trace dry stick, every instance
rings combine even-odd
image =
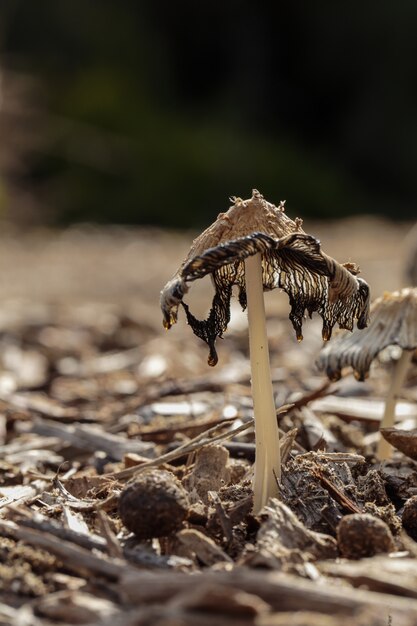
[[[230,572],[205,570],[197,575],[189,575],[178,572],[128,572],[120,579],[120,587],[128,600],[137,605],[165,603],[193,585],[196,595],[204,585],[219,585],[223,588],[236,589],[259,597],[270,605],[275,611],[313,611],[331,614],[355,616],[360,609],[372,608],[385,620],[389,614],[395,619],[404,616],[417,617],[417,601],[392,595],[329,585],[320,585],[311,581],[279,572],[264,572],[258,569],[255,576],[252,568],[237,568]]]
[[[343,509],[349,513],[362,513],[363,511],[343,492],[326,477],[323,472],[319,465],[315,464],[312,469],[312,473],[319,481],[322,486],[330,495]]]
[[[395,419],[395,409],[397,401],[397,395],[402,386],[406,376],[407,371],[412,359],[413,351],[411,350],[403,350],[401,356],[395,365],[393,374],[386,399],[384,412],[380,427],[381,428],[393,427]],[[391,457],[392,447],[381,435],[377,447],[377,457],[381,460],[386,460]]]
[[[252,393],[254,406],[256,451],[255,458],[254,493],[254,512],[258,513],[266,503],[269,497],[279,497],[276,477],[280,480],[281,468],[279,438],[270,367],[263,290],[261,255],[257,254],[245,259],[245,276],[249,329],[249,337]]]
[[[99,509],[97,512],[97,524],[100,530],[102,535],[105,539],[107,544],[107,551],[110,556],[118,558],[123,559],[123,550],[117,538],[113,532],[110,525],[109,520],[105,512]]]
[[[207,437],[224,425],[236,420],[232,418],[229,420],[224,420],[224,423],[217,425],[194,438],[176,449],[161,456],[156,459],[148,461],[138,466],[130,467],[115,473],[106,475],[119,480],[129,478],[139,473],[148,468],[158,466],[164,463],[167,463],[201,448],[202,446],[231,438],[253,427],[253,421],[245,423],[236,428],[211,438]]]
[[[48,533],[28,528],[21,527],[14,523],[4,520],[0,520],[0,534],[3,536],[9,536],[50,552],[61,559],[69,569],[82,573],[91,572],[113,580],[116,580],[128,570],[132,569],[127,565],[126,561],[114,558],[110,560],[96,554],[67,541],[58,538]]]
[[[301,408],[307,405],[311,402],[317,399],[327,395],[331,393],[330,387],[335,385],[332,381],[327,380],[317,388],[307,392],[297,399],[292,401],[294,408]],[[337,387],[333,387],[333,394],[337,389]]]

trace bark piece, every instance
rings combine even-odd
[[[227,449],[222,446],[216,446],[204,446],[197,452],[195,464],[192,473],[184,480],[184,484],[190,493],[191,497],[194,491],[207,505],[209,501],[208,491],[218,492],[222,487],[227,486],[230,480],[230,471],[227,466],[229,459],[229,453]]]
[[[121,460],[126,453],[133,452],[149,457],[154,456],[154,445],[150,443],[137,440],[131,440],[124,437],[105,432],[95,427],[79,424],[66,425],[49,420],[39,418],[34,420],[33,424],[29,427],[30,432],[34,432],[45,436],[54,437],[60,437],[62,441],[67,442],[78,448],[84,450],[99,451],[104,451],[116,460]]]
[[[417,599],[417,563],[415,559],[409,558],[393,558],[381,555],[356,561],[327,561],[316,564],[319,570],[326,575],[344,579],[355,587],[363,587],[376,592],[387,593]]]
[[[282,475],[282,499],[296,514],[306,527],[319,532],[334,533],[342,517],[344,512],[359,511],[358,503],[346,494],[347,486],[353,485],[353,479],[348,464],[344,462],[328,463],[329,455],[311,452],[304,455],[300,455],[288,463]]]
[[[393,428],[382,428],[380,432],[386,441],[398,450],[413,460],[417,460],[417,429],[408,430],[404,430]]]
[[[108,600],[78,591],[74,592],[63,591],[48,595],[40,599],[36,604],[36,613],[50,620],[72,624],[91,624],[93,620],[116,614],[116,605]]]
[[[260,516],[263,521],[258,532],[255,552],[249,553],[249,558],[245,559],[246,563],[255,566],[263,565],[274,569],[289,568],[298,563],[320,559],[335,558],[337,554],[337,543],[333,537],[307,529],[291,510],[287,506],[277,499],[271,499],[261,512]]]
[[[354,622],[352,622],[352,617],[343,617],[339,615],[332,616],[316,612],[300,611],[279,613],[275,613],[262,617],[257,621],[256,626],[354,626],[383,626],[388,625],[390,617],[388,610],[386,617],[383,622],[378,611],[368,608],[355,613]],[[414,626],[413,620],[404,615],[398,618],[397,626]]]
[[[177,533],[177,537],[186,549],[186,551],[191,558],[194,554],[205,566],[210,566],[222,562],[232,563],[232,559],[211,539],[198,530],[192,529],[186,529]]]
[[[257,596],[272,607],[274,611],[311,611],[320,612],[330,615],[342,615],[356,616],[359,611],[365,609],[373,609],[380,620],[386,619],[390,614],[394,625],[396,619],[405,616],[417,619],[417,600],[382,593],[378,593],[330,584],[322,585],[294,576],[277,572],[264,572],[260,569],[255,573],[251,568],[236,568],[231,572],[207,571],[197,575],[189,575],[176,572],[172,573],[130,572],[123,575],[119,581],[120,588],[134,605],[156,604],[166,602],[192,585],[196,593],[199,586],[212,582],[226,589],[237,589]]]
[[[381,422],[383,416],[385,403],[379,400],[363,398],[349,398],[332,395],[314,401],[310,406],[317,412],[329,413],[337,415],[347,421],[357,421],[366,423],[373,423],[377,424]],[[417,418],[417,408],[416,404],[411,402],[402,401],[397,403],[397,408],[402,418]]]
[[[402,523],[403,527],[411,538],[415,541],[417,541],[417,494],[408,499],[404,506],[402,517]]]
[[[110,560],[96,554],[67,541],[58,538],[48,533],[20,526],[11,522],[0,520],[0,536],[10,536],[16,539],[21,540],[29,544],[43,549],[47,552],[53,554],[62,560],[69,569],[82,575],[87,576],[92,573],[98,574],[112,580],[117,580],[128,567],[125,561],[114,558]]]

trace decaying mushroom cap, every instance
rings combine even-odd
[[[364,380],[375,357],[385,348],[394,344],[405,350],[414,350],[417,346],[417,288],[406,288],[397,292],[387,293],[374,301],[371,307],[371,321],[368,328],[360,332],[355,331],[351,334],[342,334],[322,350],[317,363],[319,368],[326,371],[328,377],[332,380],[339,380],[343,367],[352,366],[357,380]]]
[[[329,339],[334,325],[351,330],[356,319],[358,328],[363,328],[368,324],[369,301],[369,288],[366,282],[356,276],[358,268],[352,263],[342,265],[322,252],[319,241],[302,230],[300,219],[292,220],[286,215],[283,202],[277,207],[266,201],[258,191],[254,190],[250,199],[232,198],[233,204],[227,212],[219,214],[218,219],[195,240],[188,255],[177,272],[161,292],[161,304],[164,325],[167,330],[177,321],[178,305],[182,305],[194,333],[208,344],[210,352],[208,361],[211,366],[217,363],[215,341],[226,331],[230,318],[230,303],[233,285],[238,286],[239,300],[243,310],[246,306],[244,259],[261,252],[263,285],[264,291],[280,287],[288,294],[291,307],[290,318],[298,339],[302,340],[302,321],[306,311],[310,316],[316,310],[323,319],[323,339]],[[211,310],[206,321],[197,320],[182,299],[189,289],[189,283],[211,273],[215,291]]]

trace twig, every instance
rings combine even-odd
[[[128,452],[135,452],[147,456],[151,456],[154,450],[154,445],[150,443],[137,440],[131,440],[124,437],[104,432],[97,428],[78,423],[69,425],[64,424],[45,419],[37,418],[33,422],[29,428],[25,425],[21,429],[39,434],[60,438],[62,442],[67,442],[80,449],[95,451],[100,450],[106,452],[114,458],[120,460]]]
[[[327,379],[322,385],[315,389],[304,394],[297,399],[292,401],[295,408],[299,409],[307,405],[311,402],[317,399],[327,395],[330,393],[330,388],[333,383]],[[332,393],[336,392],[333,388]]]
[[[323,488],[326,489],[331,496],[335,501],[339,503],[342,508],[349,513],[362,513],[362,510],[349,498],[330,481],[323,473],[320,467],[316,463],[312,468],[312,472],[315,477],[319,480]]]
[[[107,544],[107,550],[109,555],[113,557],[119,558],[123,558],[123,551],[117,539],[110,526],[108,518],[106,514],[103,510],[98,510],[96,520],[100,530]]]
[[[110,561],[102,556],[96,554],[67,541],[58,538],[49,533],[44,532],[20,526],[12,522],[4,520],[0,520],[0,534],[18,539],[45,550],[62,559],[66,566],[70,569],[84,575],[91,572],[105,577],[112,580],[117,580],[129,567],[126,562],[119,559],[114,558]]]
[[[327,585],[317,585],[317,583],[279,572],[265,572],[257,569],[255,577],[253,568],[236,568],[232,572],[206,571],[196,576],[192,576],[178,572],[160,572],[156,574],[149,572],[129,572],[120,579],[120,587],[131,602],[137,605],[156,604],[169,601],[193,584],[193,591],[197,594],[203,586],[210,584],[219,585],[226,589],[238,589],[246,593],[254,594],[269,604],[276,611],[312,611],[330,614],[355,616],[360,609],[373,608],[384,620],[391,614],[394,624],[397,618],[417,619],[417,601],[392,595],[378,593],[357,589]]]
[[[132,477],[151,467],[155,467],[174,460],[182,456],[189,454],[205,445],[229,439],[253,427],[253,420],[252,420],[224,433],[218,435],[211,438],[209,436],[235,420],[235,417],[228,420],[224,420],[222,424],[217,425],[202,433],[193,439],[183,444],[175,450],[169,452],[155,459],[146,462],[139,466],[130,467],[107,476],[120,480]]]

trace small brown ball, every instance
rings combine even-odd
[[[369,514],[352,514],[344,517],[339,524],[337,528],[337,538],[339,550],[342,556],[351,559],[357,559],[365,557],[369,557],[379,553],[392,552],[395,548],[393,537],[389,528],[383,521]]]
[[[417,496],[413,496],[408,499],[404,506],[402,517],[402,524],[407,533],[413,540],[417,541]]]
[[[141,475],[124,489],[119,500],[119,514],[124,525],[140,539],[146,539],[165,536],[179,529],[188,512],[189,506],[188,494],[179,481],[169,471],[153,470]]]

